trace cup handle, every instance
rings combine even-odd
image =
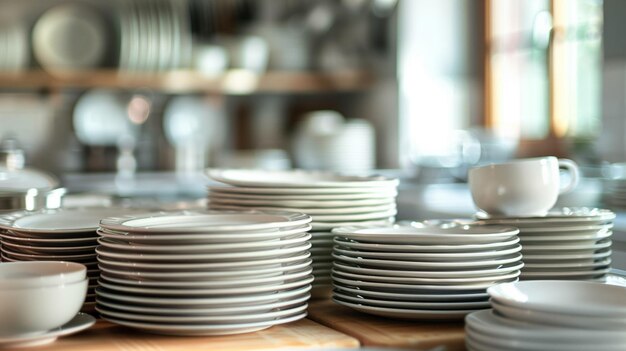
[[[580,176],[579,175],[579,169],[577,165],[574,161],[567,159],[558,159],[559,168],[566,169],[570,174],[570,183],[565,186],[560,188],[559,193],[560,194],[566,193],[572,191],[578,184]]]

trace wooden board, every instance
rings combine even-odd
[[[140,351],[170,351],[219,350],[273,350],[306,348],[359,348],[358,340],[307,319],[287,324],[277,326],[258,332],[227,336],[205,337],[183,337],[154,335],[100,321],[90,329],[79,334],[61,338],[49,345],[27,349],[35,351]]]
[[[334,303],[330,299],[320,301],[312,301],[309,306],[309,318],[321,324],[354,337],[360,341],[363,346],[397,347],[418,350],[426,350],[435,349],[439,351],[465,350],[464,341],[464,326],[462,322],[456,323],[428,322],[415,322],[390,319],[364,314]]]

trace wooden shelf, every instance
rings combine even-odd
[[[10,90],[19,89],[47,89],[51,90],[104,88],[129,90],[148,89],[174,94],[189,93],[206,93],[232,95],[263,94],[279,93],[306,94],[348,92],[356,92],[366,90],[371,86],[374,81],[373,75],[364,71],[310,72],[301,72],[279,71],[257,74],[249,71],[237,70],[231,70],[219,76],[213,77],[208,77],[193,71],[176,71],[154,74],[126,73],[115,71],[93,71],[51,74],[43,71],[33,71],[11,74],[0,74],[0,89]]]

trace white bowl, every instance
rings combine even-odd
[[[27,288],[54,286],[79,282],[86,279],[86,268],[83,264],[70,262],[56,261],[31,261],[27,262],[5,262],[0,265],[0,290],[4,291],[8,289]]]
[[[25,335],[42,333],[61,326],[70,321],[80,310],[85,299],[89,280],[86,279],[78,282],[48,286],[23,288],[0,288],[0,337],[7,336]]]

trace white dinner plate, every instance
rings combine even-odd
[[[16,244],[6,240],[2,240],[2,245],[22,252],[44,253],[48,252],[61,253],[69,253],[79,251],[95,251],[95,248],[99,245],[79,246],[32,246],[28,245]]]
[[[540,279],[553,278],[555,279],[567,277],[576,277],[581,278],[588,277],[590,278],[595,277],[609,273],[611,269],[609,266],[604,266],[593,269],[575,270],[548,270],[550,269],[542,270],[525,270],[522,274],[522,278],[527,279]]]
[[[380,291],[363,287],[354,287],[336,282],[334,282],[335,289],[359,296],[369,297],[379,299],[398,301],[403,301],[424,302],[429,301],[445,303],[449,302],[484,301],[488,301],[488,295],[483,289],[479,292],[446,292],[444,293],[436,291],[432,292],[422,292],[418,293],[412,292],[408,293],[395,291]]]
[[[249,305],[225,307],[220,306],[216,307],[189,309],[143,306],[128,304],[122,304],[105,298],[99,297],[96,302],[100,305],[105,307],[111,309],[133,313],[147,314],[165,316],[175,315],[198,316],[205,316],[226,315],[258,312],[263,313],[278,309],[295,306],[307,302],[310,298],[311,294],[307,292],[303,294],[279,301],[256,305]]]
[[[102,318],[113,323],[141,330],[146,332],[170,335],[198,335],[196,336],[227,335],[253,332],[268,328],[272,326],[293,322],[306,317],[306,312],[298,315],[269,321],[250,323],[244,323],[225,325],[208,325],[188,324],[190,325],[178,324],[150,323],[144,322],[135,322],[105,316]]]
[[[309,284],[313,281],[313,276],[299,273],[294,275],[293,281],[289,281],[283,276],[283,280],[279,280],[272,284],[266,285],[226,288],[183,290],[179,290],[163,288],[143,288],[128,286],[110,282],[102,279],[98,281],[99,286],[121,293],[127,293],[139,295],[150,296],[196,297],[206,297],[220,295],[231,295],[254,294],[267,292],[271,292],[283,289],[297,287]]]
[[[225,210],[242,211],[253,209],[264,211],[291,211],[303,213],[310,215],[321,220],[338,217],[340,221],[351,216],[370,214],[386,213],[393,210],[396,210],[396,206],[395,202],[388,204],[369,206],[356,206],[337,208],[316,208],[294,207],[277,207],[257,205],[226,204],[214,201],[210,201],[209,206],[214,209]],[[382,217],[388,217],[388,215]]]
[[[482,213],[478,213],[477,217],[486,223],[490,224],[509,225],[516,226],[520,228],[535,227],[560,227],[576,225],[599,225],[604,224],[615,219],[615,213],[609,210],[594,208],[563,208],[551,210],[546,216],[540,217],[514,218],[488,218]]]
[[[384,244],[361,242],[354,241],[339,237],[334,237],[333,240],[335,244],[358,250],[374,251],[393,252],[477,252],[490,251],[512,246],[520,242],[520,238],[516,236],[508,240],[493,243],[475,244],[441,245],[422,245],[400,244]]]
[[[458,283],[455,285],[436,285],[414,284],[385,283],[348,279],[332,274],[333,281],[350,286],[368,288],[375,288],[389,290],[397,290],[406,292],[407,290],[415,292],[423,292],[428,291],[446,293],[444,292],[456,291],[477,292],[488,288],[494,285],[493,281],[486,282]],[[505,278],[499,283],[509,282],[515,280],[517,278]]]
[[[265,258],[276,258],[306,251],[312,247],[309,242],[305,242],[291,246],[279,248],[262,250],[224,253],[211,253],[173,254],[163,254],[155,253],[145,254],[141,253],[116,250],[103,246],[99,246],[96,250],[97,254],[106,258],[113,259],[120,259],[130,261],[148,261],[171,262],[213,261],[232,262]]]
[[[429,252],[424,253],[420,252],[386,252],[378,251],[372,252],[357,250],[343,249],[339,246],[335,246],[333,250],[336,254],[357,258],[358,257],[379,259],[392,260],[424,261],[429,262],[441,262],[464,261],[491,259],[500,257],[516,253],[522,251],[522,246],[517,244],[512,247],[499,249],[494,251],[464,252],[459,252],[449,253],[439,252],[435,253]]]
[[[592,262],[596,260],[605,258],[611,256],[613,250],[607,249],[590,254],[585,252],[582,253],[578,252],[567,251],[559,252],[548,252],[540,254],[536,254],[524,253],[524,261],[528,263],[554,263],[559,261],[586,260],[589,262]]]
[[[590,244],[571,244],[563,243],[559,245],[530,244],[523,244],[524,252],[530,254],[541,254],[542,251],[548,251],[553,253],[566,252],[588,251],[592,253],[599,250],[603,249],[610,248],[612,244],[612,240],[604,240],[600,242],[593,242]]]
[[[90,232],[93,237],[73,238],[56,238],[34,237],[27,237],[14,235],[13,231],[9,231],[5,232],[0,232],[0,237],[5,242],[10,242],[18,244],[46,247],[61,246],[77,246],[93,244],[97,245],[97,236]]]
[[[341,271],[364,275],[371,275],[416,278],[455,278],[478,277],[498,276],[522,269],[526,265],[520,261],[503,265],[488,269],[464,270],[438,271],[397,270],[368,268],[356,266],[337,261],[333,261],[333,266]]]
[[[343,293],[339,290],[333,292],[334,296],[346,301],[359,304],[363,304],[371,306],[388,307],[393,308],[414,309],[437,310],[453,310],[482,309],[489,308],[490,306],[489,301],[468,301],[454,302],[450,301],[442,302],[417,302],[407,301],[387,300],[375,299]]]
[[[395,217],[384,218],[386,219],[374,220],[369,220],[357,221],[357,220],[345,222],[324,222],[316,221],[312,223],[313,231],[327,231],[335,229],[333,228],[352,226],[359,225],[357,226],[374,227],[378,227],[391,225],[394,221]]]
[[[45,345],[50,343],[63,336],[74,334],[89,328],[95,324],[96,320],[95,318],[87,314],[79,312],[75,317],[63,326],[41,333],[16,336],[4,336],[0,337],[0,348],[6,349],[32,347]]]
[[[390,244],[414,244],[421,245],[428,244],[449,245],[453,243],[466,244],[470,244],[491,243],[500,241],[509,240],[519,232],[518,228],[497,226],[468,225],[464,226],[448,227],[434,226],[426,228],[418,228],[410,226],[399,226],[394,226],[375,228],[345,227],[333,229],[333,233],[338,236],[360,242],[368,242]]]
[[[163,212],[140,215],[112,217],[101,220],[100,226],[108,229],[125,232],[140,233],[178,233],[182,234],[226,232],[231,231],[247,231],[301,226],[311,222],[311,217],[301,213],[281,211],[252,211],[193,211]]]
[[[349,307],[357,311],[378,316],[401,319],[422,320],[462,320],[467,314],[475,311],[477,309],[459,310],[432,310],[406,309],[382,307],[372,306],[349,302],[336,297],[332,297],[334,302],[344,306]]]
[[[231,243],[242,242],[246,243],[256,241],[263,241],[282,238],[298,233],[307,232],[312,229],[311,225],[306,224],[301,226],[255,231],[239,231],[230,233],[225,232],[186,234],[166,234],[160,233],[156,235],[148,233],[139,234],[123,232],[113,231],[104,228],[96,232],[99,235],[106,238],[132,243],[157,245],[156,244],[205,244]]]
[[[502,304],[508,305],[529,310],[566,314],[573,316],[581,316],[615,318],[626,318],[626,288],[602,283],[571,281],[526,281],[500,284],[489,288],[488,292],[492,299]]]
[[[267,206],[295,208],[320,209],[333,209],[359,207],[364,207],[392,205],[396,203],[394,198],[355,199],[349,200],[339,200],[321,201],[317,199],[309,200],[302,200],[303,195],[296,199],[288,200],[282,200],[269,196],[258,199],[239,198],[231,194],[224,196],[213,193],[209,193],[209,202],[219,204],[229,205],[248,206],[254,205],[259,206]]]
[[[568,235],[528,235],[525,233],[520,234],[522,242],[525,242],[531,244],[537,243],[544,242],[549,245],[551,241],[552,242],[567,242],[567,244],[580,243],[587,243],[604,239],[608,238],[612,236],[612,231],[608,230],[602,230],[604,231],[590,232],[581,232],[576,234]]]
[[[282,171],[247,169],[209,169],[206,174],[214,180],[228,184],[237,186],[258,187],[273,187],[296,188],[302,187],[335,188],[345,188],[396,187],[399,183],[398,179],[381,176],[347,176],[329,172],[292,170],[286,171]]]
[[[395,204],[388,209],[378,212],[377,212],[342,214],[319,214],[307,213],[307,215],[311,215],[313,221],[313,225],[315,229],[316,222],[334,222],[357,221],[373,220],[389,218],[394,216],[398,213]],[[250,207],[228,206],[209,204],[211,209],[225,211],[243,211],[250,210]],[[271,210],[257,208],[258,210],[267,211]],[[284,211],[285,209],[279,209]]]
[[[364,275],[341,271],[335,267],[331,272],[338,277],[349,279],[371,282],[376,282],[398,284],[418,284],[447,285],[462,284],[485,283],[494,283],[500,281],[512,279],[521,275],[519,270],[496,276],[457,278],[427,278],[405,277],[380,276],[374,275]]]
[[[175,309],[179,310],[184,314],[187,309],[198,310],[208,308],[226,308],[263,305],[293,298],[309,292],[311,289],[310,283],[313,279],[308,279],[309,283],[299,284],[285,284],[273,291],[253,294],[221,296],[207,297],[159,297],[137,296],[117,292],[100,287],[96,288],[96,293],[98,297],[103,297],[112,301],[116,301],[125,305],[140,306],[149,306],[161,308]]]
[[[568,261],[553,263],[526,263],[524,268],[530,271],[537,269],[555,269],[559,270],[568,269],[587,269],[597,267],[606,266],[610,265],[612,261],[610,257],[602,259],[595,261],[584,260],[578,261]]]
[[[4,254],[12,257],[21,259],[40,260],[57,260],[61,261],[66,260],[73,260],[80,261],[93,260],[96,258],[96,254],[94,252],[86,254],[35,254],[30,254],[18,252],[12,250],[3,245],[1,249]]]
[[[596,232],[610,230],[614,226],[612,222],[608,224],[598,225],[577,225],[561,226],[541,227],[537,227],[523,228],[523,234],[542,236],[540,235],[571,235],[586,232]]]
[[[274,195],[287,195],[291,196],[302,195],[313,195],[317,196],[324,195],[346,195],[352,198],[359,196],[361,198],[395,198],[398,194],[396,187],[368,187],[355,188],[351,187],[331,188],[322,188],[309,185],[309,187],[290,188],[286,187],[210,187],[211,191],[226,194],[234,193],[237,194],[253,194]]]
[[[516,254],[488,260],[470,261],[440,262],[403,261],[398,261],[362,258],[356,258],[333,253],[333,258],[338,261],[367,266],[371,268],[399,268],[407,270],[423,269],[428,270],[457,270],[461,267],[466,268],[477,268],[481,267],[490,268],[496,268],[502,265],[522,261],[522,254]]]
[[[209,187],[209,198],[215,197],[222,199],[244,199],[258,201],[308,201],[312,202],[317,201],[323,204],[327,201],[395,201],[396,196],[398,195],[397,190],[393,189],[386,191],[367,191],[355,192],[352,190],[346,190],[346,193],[332,193],[322,194],[333,189],[320,189],[317,193],[315,188],[307,189],[292,189],[295,193],[290,194],[288,189],[277,188],[281,191],[271,192],[265,188],[233,187]],[[345,189],[335,189],[343,191]]]
[[[189,253],[218,253],[233,252],[252,251],[262,249],[273,249],[306,242],[312,237],[309,233],[304,232],[287,237],[265,241],[241,242],[230,244],[206,244],[184,245],[176,245],[172,244],[166,245],[151,245],[122,243],[102,238],[98,240],[100,245],[117,250],[130,251],[137,253],[149,253],[153,252],[168,253],[178,253],[182,254]]]

